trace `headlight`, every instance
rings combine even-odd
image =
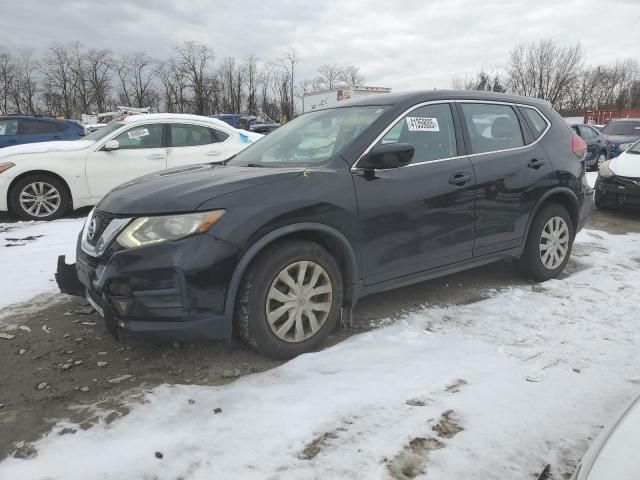
[[[5,171],[14,166],[16,165],[10,162],[3,162],[5,163],[0,163],[0,173],[4,172]]]
[[[619,148],[621,151],[625,151],[634,144],[632,143],[621,143],[623,144],[619,144]]]
[[[180,215],[141,217],[134,220],[117,236],[117,243],[126,248],[135,248],[183,238],[193,234],[206,232],[225,214],[224,210],[211,211]]]
[[[615,174],[609,167],[610,161],[605,161],[607,162],[602,163],[599,168],[599,176],[603,177],[604,178],[610,178],[616,175]]]

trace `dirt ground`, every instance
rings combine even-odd
[[[29,443],[48,431],[57,420],[67,418],[89,429],[93,418],[87,406],[97,404],[112,410],[111,419],[126,413],[117,397],[125,391],[134,391],[165,383],[178,384],[221,385],[241,376],[263,371],[278,366],[279,362],[264,357],[236,342],[204,342],[196,344],[175,344],[155,345],[127,337],[116,341],[106,332],[99,316],[95,313],[87,314],[84,307],[69,299],[65,299],[35,313],[23,313],[13,320],[23,327],[10,333],[16,337],[9,339],[0,338],[0,460],[8,455],[27,456],[32,452]],[[327,344],[334,344],[355,333],[376,327],[421,307],[426,304],[463,304],[480,300],[499,288],[531,284],[532,288],[539,288],[520,277],[510,262],[506,261],[366,298],[357,305],[353,328],[338,330]],[[587,227],[617,234],[640,231],[640,212],[594,211]],[[573,259],[569,264],[565,276],[582,267]]]

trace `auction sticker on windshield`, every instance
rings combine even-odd
[[[440,131],[438,122],[437,118],[419,117],[406,117],[406,119],[409,131],[419,131],[438,132]]]

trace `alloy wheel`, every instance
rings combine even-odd
[[[25,186],[20,193],[19,200],[21,208],[27,213],[32,216],[42,218],[47,217],[55,213],[60,208],[62,199],[60,193],[57,188],[50,184],[45,182],[34,182]]]
[[[597,167],[600,167],[606,160],[606,156],[604,153],[600,153],[597,158]]]
[[[542,231],[539,243],[539,253],[542,264],[547,270],[554,270],[560,266],[564,261],[567,255],[569,248],[569,243],[570,239],[569,228],[563,217],[555,216],[547,221]]]
[[[320,330],[326,321],[331,310],[333,290],[330,278],[325,269],[316,263],[309,261],[297,261],[282,269],[275,277],[267,294],[266,307],[266,319],[271,330],[279,339],[289,342],[299,343],[311,338]]]

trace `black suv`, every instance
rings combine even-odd
[[[286,358],[317,348],[341,320],[348,323],[353,306],[363,296],[490,263],[503,258],[513,258],[527,275],[540,282],[558,276],[568,261],[576,232],[583,226],[592,207],[593,191],[585,181],[585,144],[546,102],[522,97],[473,92],[432,91],[428,92],[371,96],[302,115],[238,154],[224,165],[201,165],[163,171],[125,184],[110,192],[92,211],[79,238],[76,269],[82,291],[105,317],[108,329],[163,336],[229,338],[234,332],[267,355]],[[63,290],[79,293],[61,257],[58,280]]]

